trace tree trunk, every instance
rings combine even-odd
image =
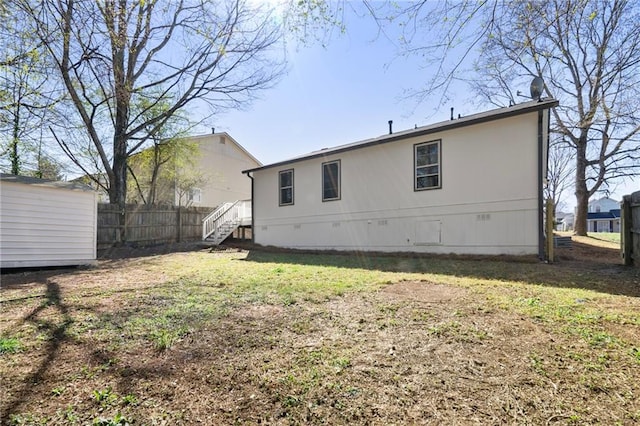
[[[118,205],[120,212],[120,241],[123,243],[127,241],[126,236],[126,222],[125,218],[126,200],[126,179],[127,167],[126,146],[126,142],[119,140],[123,138],[116,136],[114,143],[113,174],[111,179],[109,193],[110,203]]]
[[[110,23],[111,36],[111,42],[115,104],[113,159],[113,181],[110,195],[111,203],[117,203],[122,213],[121,218],[122,241],[126,243],[126,222],[125,218],[126,200],[126,192],[128,137],[126,133],[128,127],[130,96],[125,70],[126,28],[127,30],[126,15],[126,2],[122,1],[110,12],[114,14],[106,20],[113,19]]]
[[[20,125],[19,121],[20,113],[20,105],[18,104],[16,108],[16,112],[14,118],[13,126],[11,152],[10,156],[11,160],[11,174],[15,175],[19,175],[20,171],[20,165],[18,148],[19,136]]]
[[[576,178],[575,182],[576,210],[574,226],[575,234],[579,236],[586,236],[588,231],[587,226],[587,218],[589,198],[589,191],[587,187],[586,176],[587,160],[586,156],[587,140],[586,133],[579,138],[576,149]]]
[[[152,167],[153,167],[148,197],[149,204],[156,204],[157,184],[158,176],[161,163],[160,160],[160,147],[158,143],[154,143],[154,157]]]

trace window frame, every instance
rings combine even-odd
[[[321,168],[321,184],[322,202],[332,201],[336,201],[341,199],[341,159],[323,162]],[[325,171],[327,167],[334,164],[337,164],[337,169],[336,190],[337,196],[330,198],[325,198]]]
[[[194,187],[189,190],[188,197],[188,202],[191,203],[200,204],[202,201],[202,189],[198,187]]]
[[[294,170],[292,167],[291,169],[281,170],[278,174],[278,194],[279,206],[287,206],[294,205]],[[286,173],[291,173],[291,186],[282,186],[282,175]],[[283,202],[282,191],[284,189],[288,189],[289,187],[291,190],[291,202]]]
[[[414,144],[413,152],[414,156],[413,167],[413,175],[414,191],[421,191],[438,189],[442,189],[442,140],[439,139]],[[437,158],[437,163],[431,163],[424,165],[418,166],[417,162],[418,158],[418,148],[434,145],[437,146],[438,152]],[[437,176],[438,180],[438,186],[418,187],[418,177],[429,177],[431,176]],[[438,166],[438,170],[437,174],[430,174],[422,176],[418,176],[418,169],[423,168],[433,167]]]

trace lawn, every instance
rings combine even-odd
[[[615,243],[619,245],[621,241],[621,237],[620,232],[612,233],[598,232],[600,233],[588,233],[588,236],[594,239],[599,240]]]
[[[603,247],[593,248],[582,242],[558,252],[558,263],[545,265],[531,258],[480,258],[429,256],[369,256],[361,254],[312,254],[230,249],[225,251],[204,250],[101,261],[96,267],[3,274],[0,296],[0,371],[3,387],[0,412],[3,424],[223,424],[473,424],[640,424],[640,270],[616,265],[617,251]]]

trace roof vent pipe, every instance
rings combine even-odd
[[[454,120],[454,109],[452,106],[450,110],[451,110],[450,120]]]
[[[215,127],[211,127],[212,134],[215,134]]]
[[[389,120],[388,122],[389,126],[389,134],[390,134],[394,133],[392,132],[392,128],[393,120]]]

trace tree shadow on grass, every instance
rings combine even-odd
[[[40,383],[59,354],[63,343],[68,340],[67,330],[73,321],[68,311],[68,307],[63,303],[59,285],[55,282],[46,279],[46,290],[44,301],[22,319],[22,323],[28,322],[36,324],[39,330],[47,334],[48,338],[43,349],[45,355],[39,365],[23,380],[21,389],[15,393],[12,399],[4,399],[3,415],[0,417],[4,418],[14,412],[23,402],[28,401],[34,385]],[[48,315],[41,319],[40,313],[50,306],[54,306],[58,315]]]
[[[550,287],[593,290],[597,292],[635,297],[640,297],[640,269],[623,266],[619,261],[619,250],[591,246],[574,242],[571,248],[558,250],[557,262],[551,264],[545,263],[532,256],[479,256],[402,253],[339,252],[305,251],[274,249],[261,247],[252,249],[245,260],[255,262],[287,263],[373,270],[388,272],[422,273],[491,280],[506,280]]]

